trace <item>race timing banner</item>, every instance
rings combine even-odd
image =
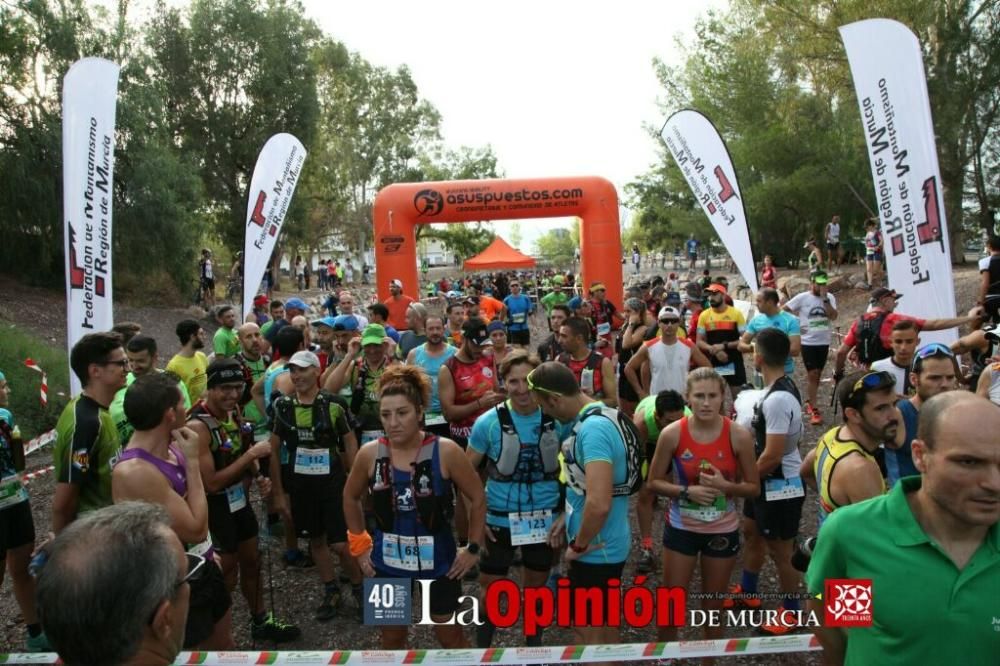
[[[661,131],[661,136],[695,196],[749,287],[756,293],[759,286],[745,207],[740,192],[730,154],[721,136],[709,119],[700,112],[690,109],[685,109],[670,115]]]
[[[63,116],[62,150],[63,154],[64,252],[66,264],[67,318],[67,342],[69,351],[86,334],[110,330],[113,325],[112,296],[112,217],[116,106],[119,65],[101,58],[84,58],[74,63],[64,77],[62,106]],[[71,396],[81,391],[80,382],[70,370]]]
[[[307,154],[301,142],[291,134],[279,133],[268,139],[261,151],[255,166],[249,190],[244,250],[244,279],[242,299],[244,316],[252,310],[252,302],[265,272],[291,201]]]
[[[855,86],[870,163],[884,244],[889,285],[903,295],[899,311],[921,318],[950,318],[956,315],[950,252],[934,133],[920,44],[915,35],[901,23],[886,19],[870,19],[853,23],[840,28]],[[958,338],[956,328],[945,331],[921,333],[922,343],[935,341],[949,343]]]

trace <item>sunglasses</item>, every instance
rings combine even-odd
[[[856,381],[852,388],[846,397],[847,402],[853,402],[858,392],[865,392],[883,390],[887,388],[894,388],[896,384],[896,379],[892,374],[886,371],[878,371],[874,372],[869,372]]]
[[[659,319],[659,322],[665,324],[678,324],[680,320],[675,318],[662,318],[664,319]]]
[[[116,365],[123,369],[128,369],[130,362],[127,358],[120,360],[113,360],[105,361],[102,365],[108,366],[109,365]]]
[[[173,590],[175,595],[180,588],[186,583],[190,583],[200,580],[206,571],[205,567],[207,560],[201,556],[186,552],[185,555],[187,563],[187,572],[185,576],[174,584]],[[159,603],[156,608],[151,615],[147,624],[151,624],[155,618],[156,612],[159,607]]]
[[[931,343],[922,347],[916,351],[911,367],[915,369],[919,361],[929,358],[936,357],[945,357],[955,359],[955,354],[948,346],[941,343]]]
[[[529,390],[536,391],[562,397],[562,394],[556,391],[543,387],[536,385],[532,378],[533,372],[529,373],[526,378]]]

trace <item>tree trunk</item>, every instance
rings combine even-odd
[[[948,173],[942,168],[941,172],[942,184],[942,195],[948,229],[948,238],[953,265],[965,265],[965,259],[963,237],[962,182],[963,173],[959,172],[956,180],[954,174]]]

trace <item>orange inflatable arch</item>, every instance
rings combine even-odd
[[[622,255],[617,191],[608,180],[597,177],[544,179],[501,179],[392,184],[382,189],[375,198],[373,216],[378,299],[385,300],[389,295],[389,283],[393,278],[402,280],[404,293],[415,298],[420,297],[415,236],[415,225],[434,223],[459,223],[477,221],[576,216],[581,218],[581,266],[582,282],[585,288],[598,281],[606,286],[608,299],[620,306],[623,293],[623,281],[620,259]]]

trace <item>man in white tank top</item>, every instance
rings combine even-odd
[[[679,311],[671,306],[665,306],[659,310],[658,317],[660,336],[643,344],[626,365],[625,372],[626,377],[641,399],[668,389],[675,390],[683,395],[686,390],[686,378],[692,363],[696,366],[707,367],[711,365],[707,357],[690,340],[678,338],[678,327],[681,320]]]

